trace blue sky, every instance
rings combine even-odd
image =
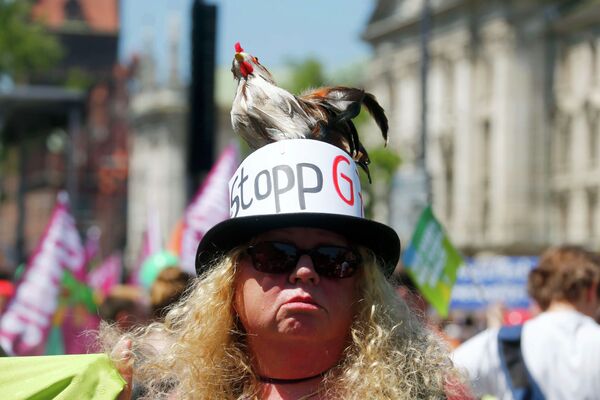
[[[316,56],[329,71],[340,68],[370,55],[370,47],[359,38],[376,3],[372,0],[205,0],[210,4],[216,4],[218,8],[217,35],[217,66],[229,66],[232,58],[234,42],[240,41],[245,50],[260,58],[261,62],[269,68],[279,68],[290,59],[303,59],[309,56]],[[181,40],[179,67],[183,78],[188,77],[190,19],[192,0],[121,0],[121,32],[120,57],[125,61],[134,53],[140,53],[146,48],[150,48],[158,63],[158,73],[161,79],[165,79],[168,69],[168,39],[171,26],[179,22],[179,36]]]

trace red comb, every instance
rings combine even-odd
[[[235,51],[238,53],[240,53],[244,51],[239,42],[236,42],[235,45]]]

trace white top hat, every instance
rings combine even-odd
[[[230,195],[230,219],[217,224],[206,233],[199,244],[196,261],[196,270],[200,275],[215,258],[237,246],[249,241],[252,237],[269,230],[287,227],[311,227],[325,229],[341,234],[354,243],[368,247],[381,258],[386,275],[391,275],[398,261],[400,252],[400,241],[395,231],[386,225],[364,218],[360,181],[356,165],[350,156],[339,148],[324,142],[304,139],[290,139],[272,143],[255,151],[243,161],[229,183]]]

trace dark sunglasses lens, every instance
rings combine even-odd
[[[360,263],[360,258],[358,253],[348,248],[333,246],[321,246],[314,250],[311,255],[317,272],[322,276],[330,278],[344,278],[352,276],[356,271]]]
[[[270,242],[262,242],[248,248],[247,252],[252,258],[254,268],[260,272],[271,273],[281,273],[290,271],[295,265],[295,261],[297,250],[295,246],[286,243]]]

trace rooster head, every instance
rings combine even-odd
[[[243,79],[247,80],[251,78],[259,77],[273,84],[275,83],[269,71],[259,63],[258,58],[244,52],[244,50],[238,41],[235,45],[235,53],[231,70],[235,78],[239,81]]]

